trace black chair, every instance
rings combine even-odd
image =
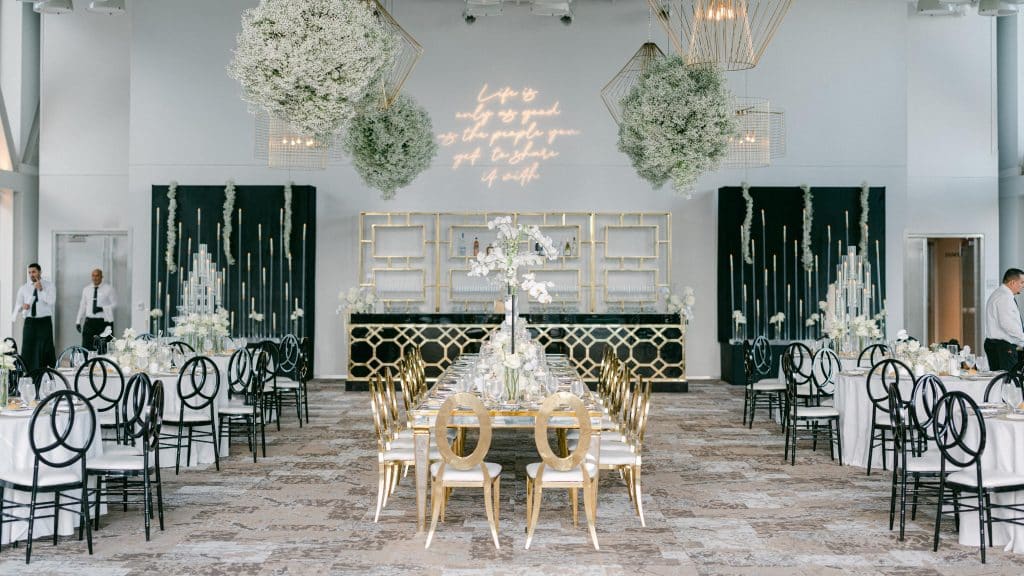
[[[889,403],[890,390],[895,386],[904,386],[908,397],[915,381],[913,371],[902,362],[894,359],[886,359],[874,365],[868,375],[866,382],[867,393],[872,405],[869,449],[867,467],[867,476],[871,474],[874,448],[880,446],[882,450],[883,471],[888,469],[886,453],[894,450],[892,434],[893,426],[891,418]]]
[[[30,373],[29,376],[31,377],[36,388],[36,398],[42,399],[42,388],[45,383],[56,383],[59,389],[70,390],[71,386],[63,374],[58,370],[51,368],[41,368]]]
[[[899,386],[892,387],[888,396],[894,442],[894,455],[890,505],[890,530],[894,529],[897,496],[899,492],[899,540],[903,541],[905,536],[906,514],[908,495],[908,480],[913,477],[913,484],[909,489],[913,499],[911,517],[915,519],[920,494],[937,495],[939,476],[942,472],[941,455],[935,450],[927,451],[930,441],[934,439],[932,432],[932,422],[936,403],[946,392],[944,384],[940,378],[932,374],[925,374],[916,380],[908,402],[904,400]]]
[[[53,517],[53,545],[58,541],[60,511],[78,514],[80,518],[79,541],[84,530],[90,556],[93,552],[88,500],[87,453],[95,438],[96,414],[92,406],[85,397],[74,391],[60,390],[42,400],[33,413],[29,425],[29,439],[34,461],[32,469],[17,469],[0,472],[0,533],[5,521],[26,521],[26,516],[15,511],[27,509],[28,531],[26,545],[26,564],[30,564],[35,520]],[[31,493],[28,504],[4,497],[7,490]],[[38,502],[38,494],[53,494],[53,502]],[[79,441],[74,433],[75,429],[87,431]],[[39,515],[44,510],[51,510],[52,514]],[[70,468],[77,464],[81,468],[77,471]],[[81,491],[77,497],[71,491]]]
[[[989,472],[990,477],[988,481],[984,478],[981,459],[986,447],[987,440],[986,423],[976,403],[966,393],[955,391],[945,394],[937,403],[932,424],[936,443],[942,455],[933,545],[933,551],[937,551],[942,515],[950,513],[943,508],[952,503],[954,514],[978,512],[980,556],[982,564],[986,562],[986,532],[988,546],[992,546],[992,526],[994,522],[1004,522],[1024,526],[1024,504],[993,504],[990,497],[994,494],[1024,490],[1024,477],[1011,472],[999,473]],[[997,516],[992,513],[997,510],[1005,511],[1006,516]],[[947,498],[946,488],[951,491]],[[947,476],[946,471],[955,470]]]
[[[8,373],[8,397],[16,396],[20,396],[19,386],[21,378],[28,376],[28,371],[22,357],[18,353],[13,353],[9,355],[14,366]]]
[[[99,525],[101,500],[112,495],[120,495],[126,512],[130,494],[138,497],[143,506],[146,540],[150,540],[151,520],[153,516],[153,490],[155,486],[160,530],[164,529],[162,486],[159,453],[159,442],[164,400],[162,381],[151,382],[145,373],[137,373],[128,381],[123,401],[120,407],[126,442],[133,445],[127,449],[107,452],[91,460],[88,466],[88,474],[96,478],[94,523],[98,531]]]
[[[80,366],[75,374],[74,387],[75,391],[85,396],[93,405],[97,412],[101,427],[105,429],[113,429],[115,433],[115,441],[121,443],[120,415],[117,408],[123,396],[125,380],[124,375],[119,365],[111,359],[104,357],[94,357]]]
[[[784,349],[783,356],[789,355],[791,375],[786,380],[792,379],[796,384],[795,394],[791,397],[805,406],[810,406],[815,396],[813,388],[813,354],[808,346],[800,342],[793,342]],[[792,412],[792,408],[787,404],[784,411],[783,422],[784,432],[788,425],[788,415]],[[787,392],[787,403],[790,397]]]
[[[89,358],[89,350],[81,346],[69,346],[62,351],[58,357],[56,363],[57,367],[77,368],[86,362]]]
[[[180,403],[178,414],[164,415],[164,423],[176,429],[175,434],[161,434],[160,448],[174,448],[176,452],[175,474],[180,473],[180,456],[184,431],[188,430],[186,467],[190,462],[193,442],[213,444],[216,468],[219,472],[219,446],[214,405],[220,386],[220,373],[215,363],[209,357],[197,356],[187,361],[180,370],[177,386]],[[209,431],[200,429],[209,426]]]
[[[842,452],[841,431],[839,425],[839,411],[833,406],[813,406],[801,405],[797,393],[798,384],[794,367],[793,349],[788,349],[782,356],[782,360],[787,392],[784,460],[790,460],[791,465],[795,465],[795,457],[799,439],[811,439],[815,450],[820,435],[824,435],[829,443],[831,459],[835,460],[838,452],[840,465],[842,465]],[[811,378],[811,386],[816,389],[818,384]],[[821,427],[822,422],[826,423],[828,427]]]
[[[226,431],[229,445],[233,434],[245,433],[254,463],[257,459],[257,430],[262,448],[264,458],[266,454],[264,400],[264,390],[262,374],[266,373],[270,355],[261,349],[252,356],[247,349],[238,349],[229,360],[228,376],[229,394],[231,399],[226,405],[219,407],[219,434],[222,439]]]
[[[137,341],[138,340],[145,341],[151,341],[156,339],[157,337],[151,333],[143,333],[136,336]]]
[[[190,355],[195,354],[195,349],[189,344],[183,341],[176,341],[168,343],[168,345],[173,351],[181,354],[186,356]]]
[[[873,366],[880,361],[890,355],[890,351],[887,345],[883,344],[873,344],[864,348],[860,353],[858,357],[857,366],[860,367],[864,365],[865,358],[868,361],[867,366]]]
[[[743,423],[752,426],[757,407],[767,407],[769,411],[769,418],[773,418],[776,402],[781,413],[784,406],[785,384],[772,375],[772,354],[769,341],[764,336],[758,336],[752,344],[748,341],[743,342],[744,363],[746,382],[744,404]]]
[[[813,395],[812,405],[821,406],[823,400],[832,399],[835,394],[837,377],[842,370],[842,366],[839,356],[831,348],[821,348],[813,355],[811,365],[811,377],[814,385],[811,391]]]
[[[281,407],[295,405],[300,427],[302,427],[303,409],[308,422],[308,402],[306,398],[306,384],[301,373],[304,355],[298,338],[290,333],[282,338],[275,357],[275,393],[278,403],[278,414],[281,415]]]
[[[1011,384],[1015,386],[1024,394],[1024,375],[1010,371],[998,375],[991,379],[985,390],[984,397],[984,402],[1003,402],[1002,391],[1003,384]],[[991,396],[994,391],[996,395],[994,398]]]

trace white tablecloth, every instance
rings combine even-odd
[[[851,465],[866,468],[868,459],[868,449],[871,443],[871,427],[872,405],[867,389],[867,374],[855,376],[841,373],[837,382],[834,404],[840,414],[840,425],[842,433],[842,449],[844,465]],[[945,376],[942,379],[948,391],[962,391],[968,394],[977,402],[981,402],[989,379],[973,381]],[[880,447],[876,447],[872,460],[872,468],[882,469],[882,452]],[[902,391],[908,401],[912,385],[907,381],[907,389]]]
[[[1003,415],[986,419],[986,446],[982,456],[983,479],[988,470],[1007,472],[1024,475],[1024,421],[1007,419]],[[993,545],[1015,553],[1024,553],[1024,527],[1006,523],[993,523]],[[964,545],[979,546],[978,512],[960,514],[959,542]],[[1013,492],[992,496],[993,504],[1024,503],[1024,492]],[[994,516],[1014,517],[1011,511],[998,511]]]
[[[16,414],[0,412],[0,471],[7,471],[17,469],[33,469],[34,457],[30,444],[29,436],[31,412],[25,412]],[[5,522],[0,537],[0,545],[27,538],[28,522]],[[87,418],[77,419],[68,441],[72,445],[83,445],[89,434]],[[69,512],[61,512],[58,523],[58,532],[62,535],[72,534],[79,524],[79,516]],[[37,440],[52,441],[54,437],[49,425],[49,416],[43,414],[37,424]],[[46,518],[35,522],[33,537],[37,538],[52,535],[53,518]],[[87,460],[103,454],[98,427],[93,431],[96,436],[86,455]],[[5,489],[5,497],[26,503],[30,502],[30,494],[26,492],[13,492]],[[37,498],[37,502],[52,502],[51,494],[40,494]],[[52,453],[52,458],[58,459],[68,455],[64,450],[62,455],[56,451]],[[76,463],[69,470],[80,471],[80,464]],[[20,512],[27,516],[27,508]],[[94,509],[90,509],[90,514],[94,513]]]

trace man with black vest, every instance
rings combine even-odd
[[[56,291],[52,282],[41,279],[41,268],[39,264],[33,263],[28,266],[29,281],[18,290],[12,315],[14,321],[20,316],[24,318],[21,348],[21,354],[26,367],[30,372],[43,367],[54,367],[56,360],[53,337],[53,315],[56,298]]]
[[[100,336],[108,326],[113,330],[114,310],[116,303],[116,294],[112,286],[103,282],[103,272],[99,269],[94,269],[91,274],[91,282],[83,288],[80,304],[76,321],[76,328],[82,335],[82,346],[87,349],[96,350],[95,338]]]
[[[984,350],[991,370],[1009,370],[1019,362],[1021,350],[1024,345],[1024,323],[1014,297],[1024,289],[1024,271],[1012,267],[1004,273],[1001,286],[996,289],[989,298],[986,305],[986,314]]]

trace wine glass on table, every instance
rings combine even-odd
[[[28,377],[19,379],[19,390],[22,401],[26,407],[33,407],[33,403],[36,399],[36,389],[32,378]]]

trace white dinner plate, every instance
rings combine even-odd
[[[1012,413],[1008,413],[1004,416],[1009,420],[1024,420],[1024,414]]]

